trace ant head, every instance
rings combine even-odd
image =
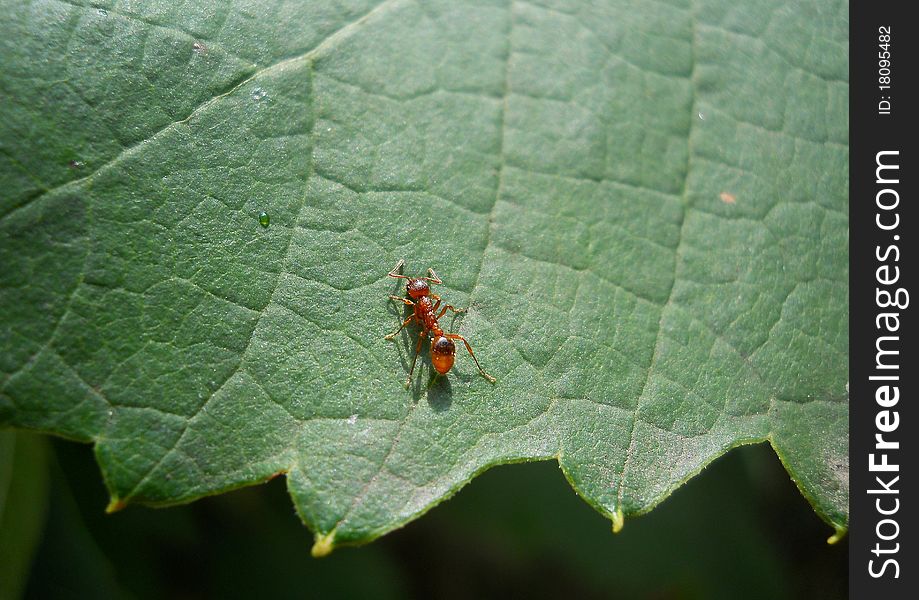
[[[453,367],[455,356],[455,345],[453,341],[441,335],[434,338],[431,343],[431,355],[432,363],[437,372],[441,374],[445,374]]]
[[[423,279],[409,279],[406,285],[406,289],[411,298],[416,299],[430,295],[430,289],[428,283]]]

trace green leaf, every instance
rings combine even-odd
[[[317,555],[341,544],[366,542],[413,519],[494,464],[554,458],[579,494],[621,528],[624,517],[647,511],[717,456],[740,444],[769,440],[816,511],[841,533],[847,525],[848,473],[847,4],[824,2],[791,9],[776,2],[409,2],[218,3],[124,2],[82,6],[54,0],[23,4],[3,0],[0,143],[0,303],[0,421],[92,442],[116,509],[130,502],[174,504],[285,474],[298,513],[317,535]],[[387,297],[403,288],[385,274],[403,257],[408,275],[433,267],[445,282],[435,290],[468,313],[441,322],[469,339],[495,386],[481,377],[461,346],[449,377],[431,380],[426,348],[412,390],[402,388],[414,350],[415,328],[385,341],[404,315]]]

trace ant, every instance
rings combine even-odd
[[[398,329],[384,338],[391,341],[406,325],[415,320],[422,326],[406,385],[407,389],[411,384],[412,374],[425,336],[429,335],[431,339],[431,361],[438,374],[446,374],[454,364],[456,347],[453,340],[461,340],[472,357],[481,374],[491,383],[495,383],[496,379],[483,370],[468,342],[461,334],[445,333],[437,321],[449,310],[459,314],[469,309],[458,309],[448,303],[441,308],[442,299],[436,294],[432,293],[429,284],[443,284],[442,280],[438,277],[432,268],[428,268],[428,276],[416,278],[398,274],[405,261],[401,259],[388,274],[389,277],[407,279],[406,290],[411,299],[390,294],[390,299],[399,301],[413,308],[413,313],[406,318]]]

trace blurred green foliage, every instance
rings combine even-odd
[[[16,431],[0,431],[0,600],[19,596],[23,588],[29,565],[42,531],[48,499],[47,443],[41,436]]]
[[[103,513],[107,498],[89,447],[55,440],[49,515],[44,536],[29,579],[26,597],[133,598],[466,598],[549,597],[674,599],[693,598],[845,598],[847,544],[826,545],[827,528],[812,512],[766,444],[740,448],[722,458],[645,517],[629,520],[620,535],[610,533],[609,522],[572,494],[554,461],[493,468],[424,518],[366,547],[340,549],[324,560],[309,557],[311,537],[299,523],[281,480],[169,509],[131,508],[111,516]]]

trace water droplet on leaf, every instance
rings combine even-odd
[[[256,87],[252,92],[251,96],[254,101],[260,101],[264,99],[268,96],[267,92],[260,87]]]

